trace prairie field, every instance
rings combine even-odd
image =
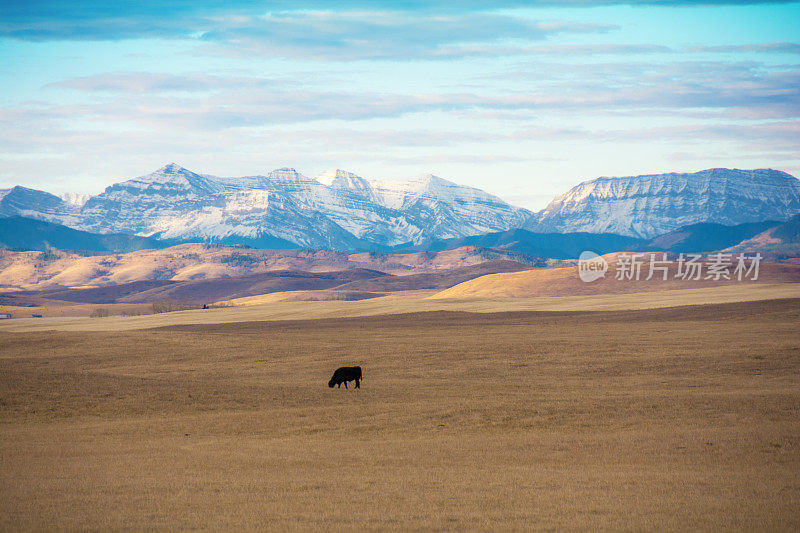
[[[800,519],[800,298],[788,298],[638,310],[469,312],[442,309],[355,317],[158,325],[159,316],[138,328],[0,331],[0,530],[278,529],[612,530],[799,530]],[[341,365],[361,365],[364,375],[361,389],[327,388],[330,373]]]

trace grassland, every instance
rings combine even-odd
[[[798,530],[800,520],[800,298],[635,311],[471,313],[444,311],[352,318],[187,325],[124,331],[0,331],[0,529],[449,529]],[[328,389],[324,383],[340,364],[361,364],[365,378],[361,390]]]
[[[430,298],[436,291],[409,291],[391,294],[385,297],[356,301],[329,300],[307,301],[324,291],[302,291],[275,293],[233,301],[234,307],[168,313],[164,315],[118,316],[95,318],[57,315],[58,308],[44,308],[45,312],[50,311],[50,316],[43,318],[23,318],[0,321],[0,332],[58,331],[122,331],[175,325],[208,324],[263,321],[307,320],[346,317],[357,317],[438,311],[460,311],[486,313],[530,311],[604,311],[646,309],[687,305],[739,302],[785,298],[800,298],[800,283],[742,283],[692,289],[654,290],[650,292],[617,293],[575,296],[514,298]],[[294,300],[291,295],[297,295],[300,300]]]

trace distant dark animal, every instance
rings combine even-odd
[[[340,387],[343,382],[347,389],[347,382],[355,380],[355,388],[360,388],[360,380],[362,380],[362,371],[360,366],[355,366],[353,367],[339,367],[334,373],[328,384],[331,389],[335,386]]]

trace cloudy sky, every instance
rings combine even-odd
[[[0,1],[0,188],[19,184],[52,192],[98,192],[115,181],[148,173],[172,160],[194,171],[223,176],[262,174],[289,165],[310,176],[331,168],[343,168],[367,177],[405,179],[428,173],[488,190],[516,204],[535,209],[578,182],[598,176],[699,170],[712,167],[775,168],[800,174],[800,2],[653,0],[494,1],[403,2],[182,1],[70,1]]]

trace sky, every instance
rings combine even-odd
[[[708,168],[773,168],[800,175],[800,2],[639,0],[381,2],[144,0],[0,2],[0,189],[20,185],[56,193],[75,192],[96,194],[112,183],[148,173],[172,161],[198,173],[226,176],[265,174],[275,168],[292,167],[309,176],[338,167],[368,178],[409,179],[428,173],[491,192],[512,203],[535,210],[576,184],[594,177],[696,171]]]

